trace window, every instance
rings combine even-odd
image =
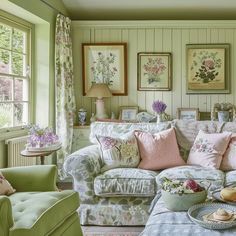
[[[12,21],[7,19],[0,16],[0,128],[7,128],[25,125],[29,123],[30,83],[30,62],[31,60],[29,52],[30,52],[30,35],[31,31],[29,27],[22,25],[17,22]]]

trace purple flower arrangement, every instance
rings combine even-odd
[[[158,101],[154,101],[152,105],[153,110],[158,114],[160,114],[164,113],[165,110],[167,106],[164,102],[157,100]]]
[[[54,133],[52,129],[48,127],[44,128],[41,128],[37,125],[33,125],[29,127],[29,137],[27,141],[27,147],[32,147],[37,148],[48,147],[59,143],[59,137],[55,134]]]

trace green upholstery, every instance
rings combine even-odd
[[[56,191],[56,178],[57,168],[51,164],[47,166],[40,166],[22,167],[3,169],[1,171],[17,191],[17,192],[9,196],[0,196],[0,236],[56,236],[81,236],[82,234],[77,211],[79,204],[79,198],[78,193],[72,190]],[[20,191],[22,186],[24,191]],[[24,187],[24,180],[26,184]],[[30,184],[32,181],[32,187]]]
[[[57,172],[57,167],[54,165],[46,165],[42,166],[38,165],[37,166],[15,167],[3,169],[0,169],[0,170],[6,178],[16,190],[17,192],[20,191],[22,192],[27,191],[53,191],[57,190],[56,184]]]

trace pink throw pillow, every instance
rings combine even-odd
[[[17,190],[13,189],[13,188],[10,183],[6,180],[2,173],[0,171],[0,195],[9,195],[15,192]]]
[[[154,170],[159,170],[172,167],[178,166],[185,165],[185,161],[181,158],[178,147],[174,127],[160,132],[155,134],[152,134],[148,132],[138,131],[134,132],[136,138],[137,138],[141,161],[138,167],[143,169]]]
[[[194,165],[199,165],[205,167],[216,169],[219,169],[222,159],[222,157],[229,143],[231,136],[232,132],[214,133],[210,134],[204,133],[201,129],[198,134],[190,151],[188,159],[187,164]]]
[[[226,151],[223,156],[222,163],[221,161],[220,169],[224,171],[236,170],[236,134],[233,134],[230,141],[229,145]]]

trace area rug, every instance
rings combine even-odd
[[[138,236],[143,231],[144,227],[107,227],[89,226],[84,226],[83,228],[82,226],[83,234],[85,236]]]

